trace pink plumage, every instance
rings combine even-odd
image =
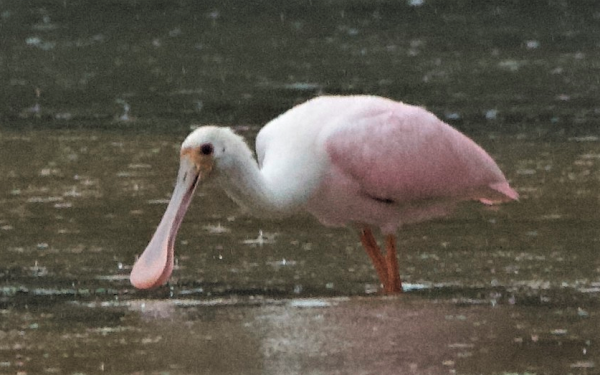
[[[334,226],[353,224],[366,224],[380,228],[386,233],[394,233],[401,224],[421,221],[448,214],[459,200],[480,200],[488,204],[516,199],[519,195],[510,188],[504,176],[492,158],[480,147],[470,139],[422,108],[375,96],[350,96],[346,97],[319,97],[293,108],[265,126],[257,138],[257,150],[264,174],[290,196],[308,196],[306,208],[324,224]]]

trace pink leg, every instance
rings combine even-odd
[[[401,279],[399,273],[399,268],[396,249],[396,241],[395,236],[391,234],[386,236],[386,262],[388,277],[388,283],[385,290],[386,293],[402,293],[402,284]]]
[[[362,229],[361,237],[361,241],[374,266],[383,287],[384,293],[393,294],[402,292],[402,287],[399,275],[398,264],[395,245],[395,236],[391,235],[386,236],[386,257],[383,256],[370,228],[366,227]]]
[[[371,260],[378,275],[381,283],[385,288],[388,280],[387,267],[385,260],[381,253],[380,249],[374,237],[370,228],[366,227],[362,231],[361,236],[361,240],[362,244]]]

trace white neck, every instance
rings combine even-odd
[[[258,164],[245,144],[243,145],[246,149],[228,156],[228,160],[224,160],[222,165],[218,167],[218,175],[217,180],[228,195],[238,204],[249,211],[253,216],[276,217],[280,217],[289,215],[295,212],[299,207],[296,197],[292,196],[287,196],[280,191],[266,178],[259,168]]]

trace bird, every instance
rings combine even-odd
[[[258,132],[256,139],[256,158],[247,143],[229,127],[201,126],[190,133],[181,145],[179,168],[173,193],[161,220],[145,250],[135,263],[130,274],[130,281],[137,289],[151,289],[166,284],[173,270],[175,238],[197,186],[206,181],[215,181],[233,201],[254,216],[280,219],[307,211],[324,225],[334,227],[350,227],[356,230],[362,244],[378,276],[382,294],[397,294],[403,291],[396,246],[397,232],[405,225],[450,215],[459,202],[478,201],[486,205],[518,200],[518,195],[491,156],[472,140],[422,107],[378,96],[363,95],[345,96],[324,95],[313,98],[295,106],[269,122]],[[380,248],[375,236],[379,230],[384,242]]]

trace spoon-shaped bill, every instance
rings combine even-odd
[[[193,162],[187,158],[182,157],[175,187],[169,204],[152,238],[143,253],[136,262],[129,277],[132,285],[139,289],[149,289],[157,287],[165,283],[169,278],[172,272],[174,264],[174,246],[176,235],[200,178],[199,172]]]

